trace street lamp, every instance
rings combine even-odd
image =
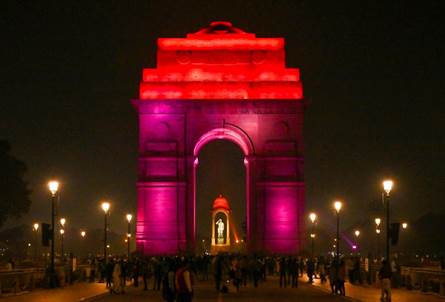
[[[132,215],[130,214],[126,214],[126,218],[128,223],[127,236],[127,255],[128,261],[130,258],[130,248],[131,230],[131,225]]]
[[[85,238],[86,234],[86,232],[85,231],[81,231],[80,234],[82,238]]]
[[[390,199],[390,193],[392,189],[393,185],[393,181],[391,180],[384,180],[382,184],[383,184],[383,189],[386,193],[387,194],[382,194],[383,196],[383,201],[386,201],[386,257],[387,261],[389,261],[390,253],[390,203],[389,205]]]
[[[374,219],[377,228],[380,226],[381,220],[380,218],[375,218],[375,221]]]
[[[107,263],[107,229],[108,225],[107,222],[107,218],[109,211],[110,207],[110,203],[105,201],[101,203],[101,207],[104,212],[104,262]]]
[[[34,261],[38,260],[37,259],[37,251],[38,235],[39,223],[34,223],[33,226],[33,231],[35,232],[34,247]]]
[[[311,242],[311,249],[312,259],[314,256],[314,247],[315,229],[315,222],[317,218],[317,215],[313,212],[309,214],[309,219],[311,220],[312,224]]]
[[[375,233],[376,231],[377,251],[377,257],[380,258],[380,247],[381,243],[380,236],[379,236],[381,232],[381,229],[380,228],[376,228]]]
[[[337,201],[334,202],[334,208],[336,212],[337,223],[336,224],[336,257],[337,267],[337,271],[338,273],[339,265],[339,261],[340,243],[340,230],[339,232],[340,226],[340,211],[342,207],[342,202],[337,200]]]
[[[48,188],[51,194],[51,249],[50,272],[50,287],[53,288],[56,286],[56,279],[55,270],[54,259],[55,237],[54,231],[55,227],[55,205],[57,196],[59,189],[59,182],[55,180],[53,180],[48,182]]]
[[[59,222],[60,222],[60,224],[62,227],[63,229],[66,222],[66,219],[65,218],[61,218]]]
[[[64,233],[65,233],[64,229],[60,229],[61,241],[61,254],[62,260],[64,263]]]
[[[403,221],[402,226],[403,229],[407,229],[408,225],[408,223],[404,222]]]
[[[358,230],[358,229],[354,231],[354,234],[356,238],[356,243],[357,241],[356,245],[353,245],[353,250],[357,250],[359,246],[359,237],[361,233],[360,230]]]

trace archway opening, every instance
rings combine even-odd
[[[196,171],[196,253],[208,253],[217,251],[212,246],[212,233],[213,235],[213,243],[217,242],[217,225],[213,226],[216,222],[214,218],[219,216],[215,215],[218,211],[215,200],[218,198],[225,198],[230,208],[228,218],[225,222],[225,228],[224,232],[230,231],[230,245],[225,248],[231,251],[241,251],[245,249],[245,241],[247,234],[247,208],[245,155],[242,149],[236,144],[231,141],[224,139],[217,139],[207,143],[199,150]]]

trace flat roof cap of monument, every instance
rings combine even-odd
[[[222,209],[230,211],[230,207],[228,202],[226,198],[221,195],[223,194],[219,194],[219,196],[214,200],[213,207],[214,210],[218,209]]]
[[[158,47],[163,50],[216,50],[214,49],[227,50],[278,50],[284,48],[284,38],[257,38],[254,33],[248,33],[240,29],[233,26],[230,22],[221,21],[211,22],[210,25],[194,33],[188,33],[186,38],[158,38]]]

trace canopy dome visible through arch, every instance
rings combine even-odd
[[[219,195],[214,201],[213,204],[213,210],[223,209],[229,211],[231,210],[229,204],[228,200],[220,194]]]

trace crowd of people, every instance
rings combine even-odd
[[[206,255],[191,257],[134,257],[129,260],[125,257],[109,259],[105,263],[102,259],[90,261],[90,281],[98,280],[105,283],[111,294],[125,294],[126,286],[142,287],[143,290],[159,291],[165,302],[187,302],[192,300],[194,282],[212,280],[217,291],[225,293],[231,290],[238,292],[240,288],[249,286],[256,288],[269,277],[276,275],[277,287],[283,288],[287,287],[298,288],[299,278],[306,274],[308,283],[313,283],[316,277],[323,284],[328,281],[333,295],[346,295],[345,288],[345,282],[347,278],[351,283],[362,282],[360,268],[362,264],[358,258],[348,259],[341,259],[337,262],[336,258],[309,258],[285,256],[265,256],[234,254],[221,254],[214,256]],[[378,274],[382,284],[382,297],[391,297],[391,266],[384,261]]]

